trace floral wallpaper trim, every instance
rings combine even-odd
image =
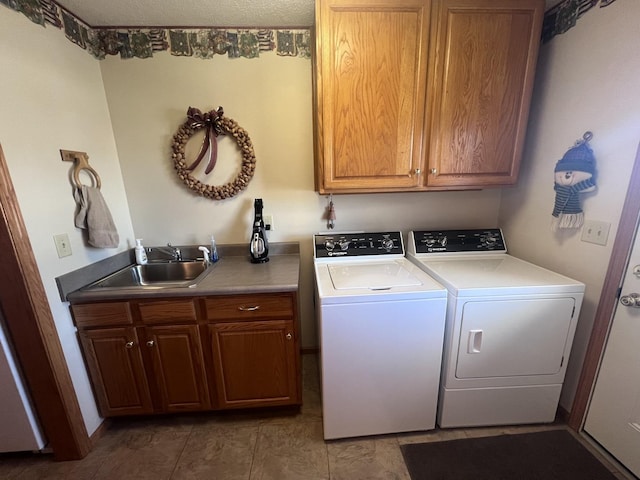
[[[208,60],[216,55],[225,55],[229,58],[256,58],[263,52],[275,50],[278,55],[283,56],[311,58],[311,44],[310,29],[285,30],[257,29],[229,29],[209,28],[187,29],[155,28],[125,29],[113,28],[92,28],[73,15],[59,6],[54,0],[0,0],[0,4],[22,13],[35,23],[45,26],[48,24],[62,30],[68,39],[100,60],[109,55],[120,55],[122,59],[137,58],[149,58],[156,52],[167,51],[176,56],[191,56]]]
[[[616,0],[565,0],[560,3],[546,12],[544,18],[542,33],[542,40],[544,44],[556,35],[564,33],[574,26],[577,20],[587,11],[599,4],[600,8],[608,6]]]

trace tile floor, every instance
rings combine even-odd
[[[160,480],[167,479],[254,480],[410,480],[400,450],[400,444],[414,443],[560,428],[564,425],[438,430],[420,433],[391,435],[324,442],[322,435],[321,408],[317,359],[316,355],[303,355],[303,408],[296,414],[247,413],[182,415],[139,419],[117,419],[99,440],[93,451],[82,461],[53,462],[50,455],[28,454],[0,454],[0,479],[33,480],[73,479]],[[619,479],[627,478],[616,472]]]

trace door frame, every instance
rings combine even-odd
[[[56,460],[76,460],[85,457],[91,449],[91,444],[71,379],[42,281],[19,206],[3,151],[0,145],[0,244],[2,259],[0,263],[0,305],[5,323],[43,430]]]
[[[569,427],[576,431],[581,430],[585,420],[591,395],[596,379],[602,355],[606,345],[608,335],[613,319],[619,295],[618,290],[623,280],[627,266],[629,253],[632,247],[640,213],[640,144],[636,155],[618,228],[609,263],[597,308],[593,327],[586,353],[574,400],[568,420]]]

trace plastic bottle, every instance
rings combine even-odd
[[[142,244],[142,239],[136,239],[135,253],[136,261],[137,264],[142,265],[146,264],[148,260],[144,246]]]
[[[216,243],[216,242],[213,235],[211,237],[211,249],[210,254],[211,262],[217,262],[219,259]]]

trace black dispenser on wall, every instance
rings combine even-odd
[[[268,243],[266,235],[266,231],[263,219],[263,204],[262,199],[255,199],[254,204],[255,213],[250,245],[251,263],[263,263],[269,261],[268,254]]]

